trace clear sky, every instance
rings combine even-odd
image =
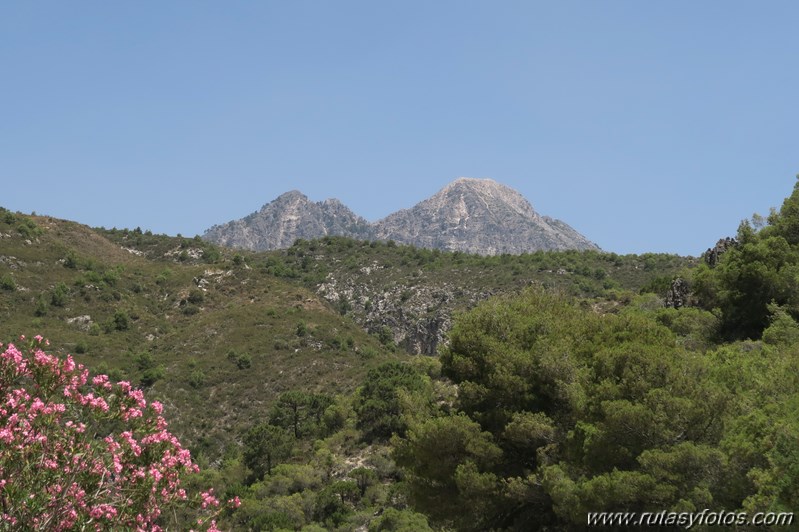
[[[666,252],[697,256],[721,237],[733,234],[742,219],[778,206],[791,191],[799,168],[799,1],[582,1],[217,1],[63,2],[0,2],[0,205],[12,210],[52,215],[96,226],[141,228],[190,237],[217,223],[244,217],[287,190],[298,189],[316,201],[334,196],[372,222],[426,198],[459,176],[492,178],[521,192],[539,213],[564,220],[606,250],[621,253]]]

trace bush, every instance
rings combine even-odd
[[[202,251],[202,259],[207,263],[214,263],[218,261],[221,257],[221,253],[217,249],[213,248],[209,248]]]
[[[240,354],[233,350],[228,352],[227,359],[235,363],[238,369],[245,369],[250,368],[252,363],[252,359],[250,355],[246,353]]]
[[[204,294],[201,290],[193,289],[189,294],[187,299],[189,303],[196,305],[201,305],[204,301]]]
[[[130,320],[128,314],[123,310],[117,310],[114,315],[112,320],[113,328],[119,331],[123,331],[128,329]]]
[[[146,387],[150,387],[157,381],[165,377],[165,370],[163,366],[157,366],[157,367],[146,369],[142,374],[140,381],[142,386]]]
[[[34,310],[34,316],[41,317],[47,314],[48,306],[46,301],[43,295],[40,296],[37,301],[36,306]]]
[[[0,289],[6,290],[8,291],[12,291],[16,290],[17,286],[15,281],[10,274],[6,274],[0,278]]]
[[[69,294],[69,290],[67,286],[63,282],[59,282],[54,288],[51,294],[51,303],[53,306],[62,307],[66,305],[67,299]]]
[[[62,360],[43,351],[46,341],[37,336],[25,354],[10,343],[0,357],[0,389],[5,391],[0,404],[0,484],[3,490],[3,512],[0,516],[0,528],[34,530],[129,529],[154,529],[171,523],[179,508],[182,512],[193,504],[205,509],[196,524],[215,530],[214,515],[207,515],[220,504],[210,489],[190,499],[181,484],[186,474],[198,471],[189,453],[167,429],[167,422],[161,417],[162,405],[157,402],[148,403],[140,390],[133,389],[127,381],[112,383],[106,375],[99,375],[90,380],[88,371],[68,357]],[[237,506],[238,499],[229,502]]]
[[[190,374],[189,381],[189,385],[194,388],[198,388],[204,385],[206,378],[204,373],[200,369],[196,369]]]
[[[252,364],[252,360],[250,355],[245,353],[238,356],[236,360],[236,366],[240,369],[245,369],[250,368]]]
[[[34,238],[42,234],[42,230],[33,220],[25,218],[17,226],[17,231],[23,238],[30,239]]]

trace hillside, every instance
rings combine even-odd
[[[170,237],[136,229],[92,229],[77,223],[1,210],[0,215],[0,340],[13,342],[18,333],[51,337],[55,354],[71,353],[95,372],[130,381],[153,399],[163,401],[171,430],[193,450],[204,470],[193,482],[244,501],[237,513],[222,516],[226,528],[259,530],[300,529],[305,526],[334,530],[361,530],[402,525],[411,530],[451,529],[456,520],[424,505],[417,465],[425,452],[415,434],[433,424],[444,424],[445,431],[434,435],[431,451],[459,459],[457,451],[447,452],[447,435],[471,437],[451,424],[473,423],[457,412],[478,388],[463,387],[451,361],[453,351],[464,347],[463,322],[497,304],[542,292],[563,303],[544,303],[539,313],[566,312],[577,326],[585,315],[586,333],[611,343],[617,332],[605,335],[605,327],[623,325],[631,312],[663,321],[680,333],[679,344],[698,350],[707,347],[715,319],[710,314],[664,308],[663,295],[676,276],[692,274],[698,259],[659,254],[621,256],[597,251],[556,251],[486,256],[330,236],[317,240],[299,239],[285,251],[251,252],[218,247],[199,238]],[[490,386],[519,385],[513,371],[491,381]],[[565,321],[562,325],[578,341],[584,335]],[[554,520],[551,508],[540,508],[535,513]],[[533,328],[512,334],[524,340]],[[484,344],[501,346],[504,336]],[[457,493],[451,493],[453,503],[462,504]],[[673,334],[660,325],[659,336]],[[539,309],[526,316],[538,320]]]
[[[291,388],[338,393],[351,392],[369,368],[404,351],[433,355],[444,342],[453,315],[490,296],[537,284],[586,297],[638,289],[658,278],[670,278],[692,261],[673,256],[657,255],[621,257],[613,254],[569,252],[490,257],[425,250],[407,246],[333,238],[315,242],[301,241],[286,251],[254,254],[224,250],[197,238],[168,237],[135,230],[94,230],[74,222],[5,212],[0,217],[0,277],[5,288],[0,291],[0,338],[8,341],[18,334],[41,334],[55,339],[90,368],[147,385],[171,410],[176,427],[192,439],[224,442],[254,416],[262,415],[276,396]],[[250,362],[237,362],[240,355]]]
[[[603,304],[610,308],[619,305],[632,294],[646,289],[664,295],[672,279],[697,263],[695,259],[666,254],[620,255],[595,251],[576,251],[540,252],[517,255],[483,256],[423,249],[387,243],[357,241],[338,237],[327,237],[317,241],[298,240],[289,250],[266,253],[264,267],[275,275],[299,281],[308,289],[318,294],[370,332],[387,338],[411,353],[433,355],[446,340],[453,316],[494,295],[517,293],[527,286],[537,286],[571,296],[609,301]]]
[[[314,203],[297,191],[287,192],[245,218],[214,226],[205,232],[203,239],[222,245],[252,250],[270,250],[287,248],[297,239],[316,239],[328,236],[342,236],[367,240],[393,241],[422,248],[464,252],[482,255],[515,254],[543,250],[600,249],[562,221],[539,215],[522,195],[510,188],[490,179],[459,178],[431,197],[408,209],[401,210],[371,224],[334,199]]]
[[[333,394],[350,393],[370,368],[386,360],[403,356],[387,349],[311,291],[246,264],[252,257],[235,256],[198,239],[173,238],[134,231],[96,231],[76,223],[42,216],[26,216],[3,211],[0,218],[0,340],[10,342],[19,334],[47,336],[90,368],[147,387],[149,396],[163,400],[175,431],[194,445],[207,445],[214,455],[254,419],[264,416],[278,394],[296,388]]]

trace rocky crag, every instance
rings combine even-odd
[[[297,239],[314,239],[326,236],[344,236],[361,239],[374,239],[373,229],[365,219],[358,216],[338,200],[330,199],[320,202],[313,202],[300,192],[295,190],[283,194],[257,211],[242,219],[214,226],[206,231],[203,236],[205,240],[228,247],[240,248],[258,251],[289,248]]]
[[[222,245],[259,251],[288,248],[296,239],[313,239],[328,236],[344,236],[367,240],[390,240],[423,248],[465,252],[483,255],[514,254],[543,250],[600,249],[596,245],[563,222],[538,214],[524,197],[513,189],[489,179],[459,178],[434,195],[411,208],[396,212],[374,223],[369,223],[335,199],[313,202],[298,191],[288,192],[245,218],[214,226],[203,234],[204,239]]]
[[[447,344],[447,336],[452,324],[452,316],[455,311],[468,309],[500,291],[480,286],[480,283],[457,286],[450,282],[419,279],[409,282],[382,286],[375,281],[380,276],[379,271],[389,266],[373,263],[347,275],[330,273],[324,283],[319,284],[317,293],[336,307],[343,309],[365,330],[414,354],[436,355],[439,347]]]

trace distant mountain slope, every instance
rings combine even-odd
[[[287,249],[297,238],[312,239],[327,236],[344,236],[361,239],[391,240],[424,248],[492,255],[507,253],[515,254],[542,250],[599,249],[596,245],[563,222],[537,214],[528,201],[515,190],[489,179],[459,178],[434,195],[410,209],[401,210],[373,224],[355,214],[338,200],[332,199],[314,203],[297,191],[288,192],[245,218],[212,227],[202,235],[204,239],[222,245],[253,250]]]
[[[300,192],[295,190],[283,194],[257,211],[242,219],[215,226],[205,232],[203,239],[225,246],[255,250],[268,250],[289,248],[297,238],[313,239],[328,236],[346,236],[354,238],[369,239],[373,237],[373,233],[368,222],[355,214],[338,200],[330,199],[320,202],[313,202]]]
[[[564,223],[538,214],[524,197],[513,189],[489,179],[460,178],[429,198],[409,209],[392,214],[375,224],[378,239],[390,239],[419,247],[491,255],[506,253],[515,254],[540,250],[595,249],[599,247]]]

